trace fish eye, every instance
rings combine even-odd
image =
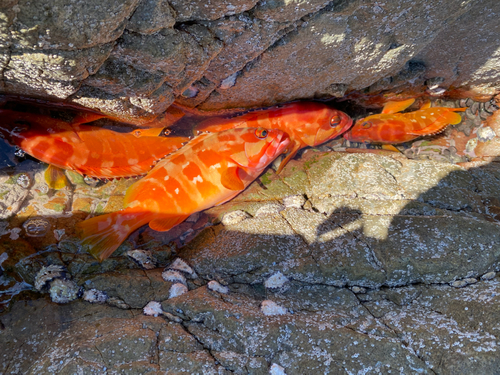
[[[258,128],[260,129],[256,129],[255,135],[259,138],[262,139],[266,138],[268,134],[268,131],[266,129]]]
[[[372,125],[373,124],[369,121],[366,121],[362,123],[361,126],[365,129],[367,129],[371,127]]]
[[[340,116],[333,116],[330,120],[330,126],[332,127],[336,127],[340,125],[341,124],[341,120]]]

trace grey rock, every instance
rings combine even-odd
[[[14,6],[15,17],[10,28],[10,36],[13,44],[20,47],[49,49],[58,48],[66,50],[73,50],[92,47],[116,40],[124,30],[126,23],[139,1],[135,0],[117,1],[111,0],[80,3],[67,0],[59,0],[52,2],[42,2],[30,3],[29,1],[21,0]]]
[[[194,20],[215,20],[227,16],[241,13],[254,7],[258,0],[235,0],[231,1],[227,0],[220,0],[212,1],[208,4],[202,0],[191,0],[187,1],[177,0],[170,0],[170,3],[176,13],[176,20],[179,22]]]
[[[143,34],[152,34],[164,28],[172,28],[175,23],[175,12],[170,5],[168,1],[164,0],[148,0],[144,1],[141,1],[130,18],[126,28],[131,31]]]

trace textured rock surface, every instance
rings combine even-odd
[[[59,196],[39,194],[36,199],[28,197],[2,228],[1,283],[3,298],[14,298],[0,317],[1,372],[35,374],[93,372],[162,373],[166,371],[209,374],[242,373],[266,374],[280,366],[286,374],[355,372],[454,373],[460,372],[493,374],[498,368],[498,313],[500,286],[496,273],[500,264],[500,166],[495,162],[470,162],[465,167],[436,161],[408,160],[402,155],[354,154],[306,150],[298,160],[292,160],[279,177],[270,169],[256,183],[232,201],[190,218],[171,233],[161,234],[145,228],[133,234],[112,257],[99,264],[81,249],[71,226],[85,212],[117,210],[129,181],[111,182],[93,189],[79,185]],[[65,282],[77,286],[85,301],[48,300],[54,286]],[[170,267],[177,278],[162,276],[162,268],[149,269],[129,256],[131,248],[145,250],[159,267]],[[14,295],[24,289],[32,290],[45,265],[62,271],[40,288],[42,293]],[[42,238],[27,236],[26,217],[45,219],[50,226]],[[34,175],[30,191],[41,190],[40,172],[35,169],[26,171]],[[143,308],[156,300],[155,316],[143,316]],[[236,220],[216,220],[231,212],[247,212]],[[184,247],[177,248],[169,241],[180,243],[200,233]],[[290,205],[291,197],[302,197],[299,205]],[[185,288],[183,295],[173,291],[178,286]],[[208,285],[219,285],[223,293]]]
[[[66,100],[99,109],[131,122],[144,123],[162,113],[175,101],[182,105],[207,110],[270,105],[288,100],[338,97],[356,90],[400,90],[412,84],[417,92],[425,90],[424,80],[440,78],[443,88],[470,88],[490,95],[499,89],[499,25],[500,5],[494,0],[469,1],[455,0],[386,2],[350,0],[346,1],[268,1],[236,0],[198,1],[132,0],[121,2],[111,0],[76,3],[69,0],[32,4],[24,0],[11,0],[0,5],[0,92]]]

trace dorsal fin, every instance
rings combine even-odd
[[[404,110],[410,106],[415,102],[415,99],[407,99],[409,100],[399,101],[390,101],[386,102],[381,113],[384,114],[392,114],[398,112],[400,112]]]

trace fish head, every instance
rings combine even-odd
[[[315,111],[315,119],[306,127],[302,130],[300,138],[302,142],[306,145],[314,147],[334,138],[346,131],[352,126],[353,122],[349,115],[343,112],[326,106],[323,106]]]
[[[240,132],[241,143],[235,146],[234,152],[231,153],[230,158],[237,164],[247,170],[262,170],[278,156],[286,151],[290,143],[290,137],[283,131],[275,129],[253,128],[242,128],[231,130]]]
[[[365,118],[359,119],[349,131],[343,134],[343,137],[347,140],[353,142],[368,142],[375,137],[378,131],[378,126],[382,119],[377,118],[377,115],[373,115]]]
[[[333,109],[329,109],[327,113],[327,121],[324,121],[319,128],[315,136],[315,145],[321,144],[336,137],[345,132],[352,126],[353,122],[352,118],[344,112],[337,110]]]

